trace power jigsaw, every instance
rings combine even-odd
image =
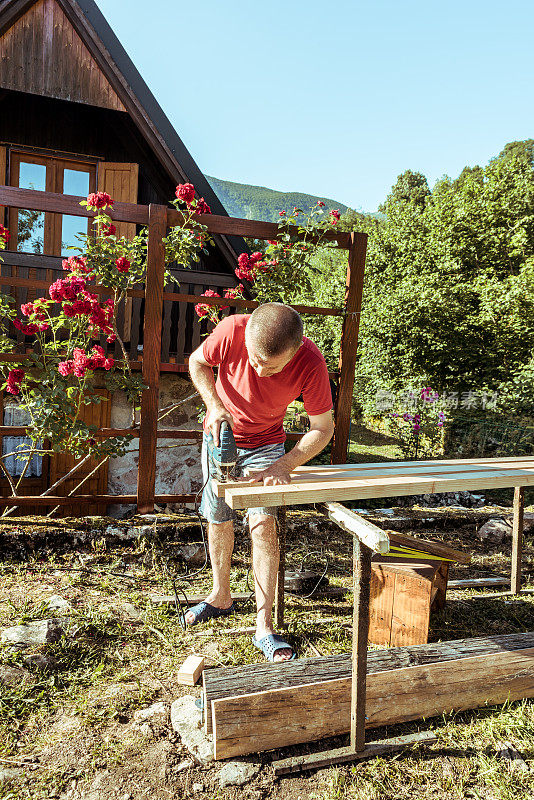
[[[227,482],[232,479],[238,456],[237,449],[232,429],[226,420],[221,423],[219,434],[219,446],[216,446],[211,432],[208,433],[207,438],[208,457],[214,469],[214,477],[221,482]]]

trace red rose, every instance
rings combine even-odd
[[[99,209],[113,206],[114,201],[109,194],[105,192],[100,191],[95,193],[89,194],[87,198],[87,202],[88,206],[94,208]]]
[[[5,239],[4,240],[6,244],[10,237],[10,234],[8,230],[1,224],[0,225],[0,238],[1,238]]]
[[[250,262],[250,258],[248,254],[247,253],[243,253],[239,255],[238,260],[238,264],[241,269],[247,269],[249,266]]]
[[[330,211],[331,220],[331,224],[336,225],[340,218],[340,214],[339,210],[335,209]]]
[[[130,270],[131,263],[126,257],[119,257],[115,262],[116,266],[119,272],[126,273]]]
[[[205,202],[204,198],[201,198],[197,201],[195,209],[195,213],[200,214],[212,214],[211,209],[209,205]]]
[[[116,235],[116,228],[117,227],[110,223],[106,225],[103,225],[102,231],[102,235],[105,237]]]
[[[184,184],[179,184],[176,188],[176,197],[186,203],[190,203],[194,199],[195,191],[193,184],[189,183]]]
[[[322,201],[317,201],[317,206],[322,207],[326,206],[324,205],[326,204]]]

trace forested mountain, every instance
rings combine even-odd
[[[280,210],[291,210],[296,206],[305,210],[316,204],[318,200],[325,201],[325,210],[338,209],[342,214],[347,210],[347,206],[337,201],[331,199],[298,192],[282,192],[264,187],[255,186],[222,180],[209,176],[205,176],[230,216],[273,222],[278,222]]]

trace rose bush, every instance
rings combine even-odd
[[[319,271],[312,261],[319,250],[337,246],[325,237],[325,233],[336,226],[340,218],[338,210],[329,212],[327,222],[323,220],[325,202],[319,201],[307,211],[295,207],[291,213],[284,211],[280,212],[276,239],[267,241],[263,248],[251,253],[241,253],[235,273],[239,280],[246,281],[248,290],[254,299],[261,303],[273,301],[290,302],[296,292],[310,296],[312,292],[313,280]],[[206,304],[197,304],[196,311],[200,318],[206,318],[215,324],[221,319],[221,310],[227,306],[210,306]],[[244,298],[244,285],[240,284],[236,288],[228,290],[223,294],[225,298]],[[203,296],[221,296],[209,289]]]
[[[8,336],[10,323],[26,337],[31,337],[31,355],[21,357],[20,363],[3,364],[0,369],[4,379],[3,389],[17,400],[29,417],[28,437],[31,444],[18,447],[17,457],[26,462],[19,484],[33,455],[65,451],[78,458],[93,457],[115,457],[124,454],[132,437],[128,435],[99,439],[95,426],[84,421],[82,411],[85,405],[102,402],[102,389],[125,392],[131,404],[133,426],[143,387],[140,375],[133,373],[117,324],[117,312],[132,287],[145,281],[148,233],[145,228],[132,239],[120,238],[108,212],[112,210],[114,200],[105,192],[91,193],[83,203],[94,214],[92,235],[79,235],[82,242],[79,253],[63,260],[64,276],[49,286],[48,295],[20,305],[20,316],[15,313],[12,298],[0,295],[0,353],[12,352],[16,343]],[[199,224],[197,214],[211,213],[203,198],[195,199],[193,186],[188,184],[177,187],[177,205],[186,197],[182,223],[174,228],[165,240],[166,264],[177,260],[185,267],[195,260],[208,241],[206,226]],[[102,343],[117,343],[122,356],[119,360],[107,355]],[[8,231],[0,225],[0,249],[5,249],[9,236]],[[0,458],[0,466],[16,494],[16,487],[5,466],[4,457]]]

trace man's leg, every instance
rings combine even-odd
[[[208,538],[209,552],[213,575],[213,585],[212,592],[206,597],[206,602],[217,608],[226,609],[230,607],[232,603],[230,588],[230,578],[231,560],[234,544],[233,520],[220,523],[210,522],[208,526]],[[193,624],[195,616],[190,611],[185,614],[185,619],[188,624]]]
[[[279,552],[276,522],[274,516],[258,513],[249,514],[249,521],[252,544],[252,558],[257,610],[257,620],[256,641],[274,632],[272,614],[279,561]],[[289,648],[277,650],[274,656],[274,661],[290,660],[293,651]]]

